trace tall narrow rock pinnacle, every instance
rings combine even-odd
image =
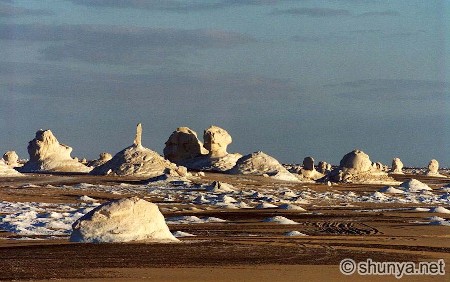
[[[136,135],[134,141],[134,145],[138,146],[142,146],[142,125],[143,124],[139,123],[137,125],[136,131]]]

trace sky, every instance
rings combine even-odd
[[[234,140],[227,151],[247,154],[260,150],[285,163],[301,163],[305,156],[337,164],[344,155],[354,149],[361,149],[375,161],[390,164],[394,157],[400,157],[406,166],[426,166],[433,157],[443,166],[450,167],[450,1],[388,0],[207,0],[42,0],[38,1],[0,0],[0,152],[15,150],[21,158],[28,158],[27,145],[38,129],[51,129],[60,142],[73,147],[72,157],[95,159],[103,151],[114,154],[132,144],[136,123],[143,122],[143,145],[161,154],[166,140],[177,127],[186,126],[197,132],[201,141],[204,129],[214,124],[227,130]]]

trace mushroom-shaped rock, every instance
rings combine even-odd
[[[400,159],[401,158],[395,158],[392,160],[392,164],[391,173],[396,174],[403,174],[403,172],[402,170],[404,165]]]
[[[96,167],[104,164],[108,161],[112,159],[112,155],[111,154],[106,152],[103,152],[99,154],[99,159],[88,162],[87,166]]]
[[[19,157],[15,151],[8,151],[4,153],[3,158],[3,159],[7,165],[11,167],[15,167],[19,166]]]
[[[232,139],[230,135],[226,130],[213,125],[204,131],[203,139],[204,137],[204,146],[209,152],[209,156],[214,158],[218,157],[222,157],[227,155],[227,146],[232,143]]]
[[[28,162],[21,168],[22,172],[88,172],[92,169],[78,162],[78,160],[71,157],[72,148],[64,144],[60,144],[56,138],[50,130],[40,130],[36,132],[35,139],[31,140],[27,148],[30,158]]]
[[[6,164],[4,160],[2,159],[0,159],[0,177],[11,177],[22,176],[22,174],[17,171]]]
[[[102,165],[94,168],[90,173],[94,175],[109,175],[128,176],[151,177],[162,175],[168,173],[172,173],[176,174],[177,166],[169,161],[165,159],[156,152],[142,146],[141,139],[141,134],[142,128],[140,124],[138,124],[136,137],[132,145],[117,153],[113,158]]]
[[[72,226],[73,230],[69,240],[73,242],[98,243],[124,242],[135,241],[166,242],[174,242],[179,241],[171,233],[165,221],[164,217],[159,210],[157,205],[135,197],[108,202],[97,207],[77,220]]]
[[[262,175],[267,175],[280,180],[295,181],[299,181],[299,179],[285,168],[274,158],[260,151],[241,157],[237,162],[235,166],[228,172],[231,174],[239,174]]]
[[[165,143],[164,153],[164,157],[172,162],[176,163],[181,162],[185,160],[192,159],[204,155],[208,154],[208,151],[204,148],[202,143],[198,139],[196,132],[187,127],[179,127],[173,132]]]
[[[353,151],[345,155],[340,162],[340,167],[345,169],[352,170],[358,172],[366,172],[372,169],[372,163],[368,155],[363,152],[364,151],[357,150],[353,150]]]
[[[178,165],[184,166],[190,170],[211,171],[223,172],[229,170],[235,165],[237,160],[243,156],[237,153],[231,154],[226,152],[227,145],[231,143],[231,138],[225,130],[216,126],[212,126],[205,130],[204,138],[205,146],[198,140],[196,132],[186,127],[181,127],[174,131],[165,144],[164,153],[165,158],[173,162]]]

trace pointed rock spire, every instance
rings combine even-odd
[[[134,141],[134,145],[138,146],[142,146],[142,124],[140,123],[137,124],[136,135]]]

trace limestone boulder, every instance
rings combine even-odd
[[[177,242],[178,240],[171,233],[157,205],[135,197],[108,202],[97,207],[77,220],[72,226],[73,230],[69,240],[73,242],[94,243],[108,243],[138,241],[155,242]]]
[[[360,172],[366,172],[370,171],[372,167],[372,163],[368,155],[363,152],[364,151],[357,150],[353,150],[353,151],[345,155],[344,156],[340,162],[340,167],[351,171]]]
[[[78,162],[78,160],[71,157],[72,148],[66,145],[59,143],[57,139],[50,130],[38,130],[36,134],[35,138],[29,142],[28,146],[29,160],[21,169],[22,172],[61,172],[86,173],[90,171],[90,168]]]

